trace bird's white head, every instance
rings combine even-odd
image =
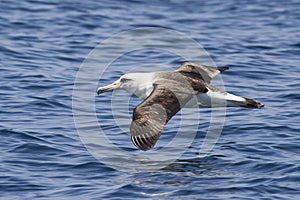
[[[97,93],[98,95],[104,92],[119,89],[123,89],[131,93],[135,93],[138,91],[143,89],[143,88],[151,86],[152,88],[152,73],[127,73],[129,74],[125,74],[122,76],[116,81],[106,86],[100,87],[97,89]]]

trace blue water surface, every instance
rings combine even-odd
[[[31,0],[17,1],[1,0],[0,5],[0,136],[0,199],[9,199],[172,199],[300,199],[300,144],[299,124],[300,98],[300,2],[296,0],[282,1],[220,1],[216,0],[206,1],[173,0],[161,1],[137,1],[57,0],[39,1]],[[213,59],[217,66],[228,65],[231,69],[222,75],[226,90],[238,95],[257,99],[265,104],[265,108],[260,110],[251,110],[235,108],[228,109],[224,127],[218,142],[208,156],[201,158],[198,153],[209,122],[207,111],[204,112],[195,140],[183,155],[171,164],[159,170],[123,171],[107,165],[96,159],[88,152],[77,133],[73,119],[72,104],[72,92],[75,78],[81,64],[91,51],[102,41],[117,33],[139,27],[163,27],[176,30],[192,38],[204,47]],[[115,64],[129,71],[141,63],[163,63],[175,69],[179,62],[179,58],[153,51],[134,52],[115,61]],[[125,151],[137,151],[130,141],[130,137],[107,119],[104,125],[107,134],[113,134],[115,144]],[[96,97],[97,105],[102,107],[96,109],[99,121],[103,115],[109,120],[110,107],[109,96],[104,96],[108,101],[103,101]],[[122,74],[119,70],[113,70],[106,74],[103,85],[108,83]],[[166,128],[166,137],[162,138],[161,144],[167,143],[175,133],[171,126]],[[132,98],[131,109],[140,101]],[[189,49],[188,45],[181,45],[177,48]],[[172,121],[175,126],[179,118]]]

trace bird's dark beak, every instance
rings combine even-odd
[[[119,89],[121,84],[120,85],[120,81],[119,80],[115,82],[106,86],[100,87],[98,88],[96,92],[97,92],[98,95],[105,92],[110,91],[117,89]]]

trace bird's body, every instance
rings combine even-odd
[[[228,69],[228,67],[219,67],[221,68],[209,67],[189,62],[185,62],[175,71],[144,73],[133,73],[125,74],[112,84],[100,88],[96,91],[99,94],[105,91],[117,89],[123,89],[145,100],[133,110],[133,119],[130,130],[133,144],[142,150],[149,150],[155,145],[168,121],[183,107],[193,108],[197,107],[201,108],[222,107],[235,107],[262,108],[264,105],[251,99],[240,97],[218,89],[209,84],[212,79],[220,73]]]

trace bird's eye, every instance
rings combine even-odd
[[[127,82],[131,79],[124,78],[123,77],[120,81],[123,83]]]

